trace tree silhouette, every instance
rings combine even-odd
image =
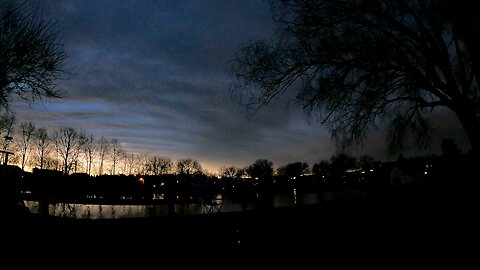
[[[347,154],[343,153],[335,156],[332,156],[330,160],[330,173],[332,177],[333,178],[337,181],[339,181],[344,177],[347,170],[352,169],[356,169],[357,167],[357,159]]]
[[[172,161],[168,158],[164,157],[154,156],[149,159],[147,166],[148,166],[148,171],[152,172],[154,176],[155,175],[159,175],[166,174],[170,173],[171,169],[172,169],[173,165]]]
[[[84,137],[82,141],[82,144],[81,148],[84,155],[86,166],[86,173],[91,176],[91,171],[93,163],[95,156],[96,147],[97,147],[95,136],[92,134],[89,135]]]
[[[324,178],[329,176],[330,174],[330,170],[331,170],[329,161],[323,160],[319,162],[321,163],[315,163],[312,168],[312,173],[318,176],[320,176]]]
[[[98,173],[100,175],[104,174],[103,173],[104,163],[108,152],[110,148],[110,145],[108,141],[105,137],[102,136],[97,143],[98,143],[97,147],[96,147],[98,151],[98,154],[100,161]]]
[[[274,170],[273,169],[273,163],[267,159],[257,159],[254,163],[247,167],[245,171],[247,175],[256,180],[258,187],[257,208],[267,208],[271,207],[273,201],[272,192],[273,192],[272,187],[273,183],[272,178]]]
[[[251,165],[246,169],[246,173],[251,177],[255,179],[263,180],[264,181],[272,177],[273,173],[273,163],[270,161],[266,159],[258,159]]]
[[[28,157],[29,159],[29,154],[31,147],[36,131],[36,127],[30,122],[24,122],[20,124],[20,128],[19,132],[20,138],[21,161],[21,168],[23,171],[26,165]]]
[[[59,34],[54,25],[50,20],[45,20],[38,11],[38,8],[26,1],[12,1],[0,1],[0,106],[7,110],[11,94],[19,96],[28,102],[33,102],[36,98],[51,97],[60,97],[59,93],[55,86],[55,82],[63,71],[63,64],[65,57],[63,46],[59,39]]]
[[[296,162],[294,163],[290,163],[285,166],[281,167],[278,169],[279,175],[282,175],[288,177],[286,178],[300,177],[300,176],[309,172],[309,167],[308,163],[304,162]]]
[[[77,160],[78,155],[81,149],[81,140],[82,134],[75,129],[71,127],[62,127],[54,133],[52,140],[54,144],[56,151],[60,158],[62,163],[62,170],[65,175],[68,175]]]
[[[200,174],[202,173],[202,169],[200,164],[198,161],[190,159],[182,159],[178,160],[176,166],[176,170],[177,174],[182,175],[191,175]]]
[[[411,0],[359,0],[285,0],[272,2],[273,18],[279,28],[271,43],[255,41],[239,50],[232,64],[232,71],[237,80],[231,85],[232,91],[241,95],[248,94],[248,104],[262,106],[289,90],[297,90],[296,99],[308,112],[319,113],[321,119],[331,130],[333,138],[344,147],[360,145],[369,128],[384,120],[390,122],[390,149],[395,152],[410,142],[423,146],[428,140],[428,124],[423,115],[440,106],[450,109],[457,115],[470,141],[472,149],[477,155],[480,147],[480,93],[479,89],[480,71],[479,42],[474,37],[480,35],[480,21],[473,1]]]
[[[47,131],[45,128],[38,128],[35,134],[34,139],[34,144],[36,151],[38,160],[38,165],[40,169],[44,169],[45,162],[48,158],[48,155],[50,151],[50,145],[51,141]]]
[[[110,141],[110,147],[108,147],[112,150],[111,155],[112,166],[111,175],[116,175],[116,166],[118,162],[118,161],[122,155],[123,152],[122,147],[118,140],[118,139],[115,138]]]
[[[231,167],[224,167],[220,169],[220,174],[223,178],[230,179],[230,180],[235,178],[239,177],[240,169],[233,166],[229,166]]]

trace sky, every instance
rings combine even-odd
[[[13,104],[18,121],[31,121],[37,126],[52,130],[62,126],[70,126],[95,135],[118,139],[124,149],[130,152],[155,154],[175,160],[187,158],[197,159],[205,170],[214,172],[225,166],[245,167],[260,159],[267,159],[273,162],[275,168],[294,162],[307,162],[310,166],[337,153],[335,145],[331,140],[329,132],[315,119],[310,118],[286,96],[255,112],[250,111],[233,100],[229,85],[234,78],[228,73],[229,62],[241,46],[255,39],[269,40],[275,30],[268,2],[260,0],[207,0],[203,1],[163,0],[159,1],[149,0],[81,0],[43,0],[38,2],[45,18],[52,18],[60,31],[67,55],[66,66],[72,70],[66,79],[58,82],[58,88],[64,92],[64,98],[34,104],[29,107],[22,102]],[[373,129],[363,149],[352,154],[357,156],[367,154],[379,160],[388,160],[383,131]],[[446,112],[441,112],[441,123],[454,123],[438,130],[442,138],[460,136],[455,118]]]

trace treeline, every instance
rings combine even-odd
[[[32,173],[25,172],[16,166],[18,172],[8,174],[17,183],[17,194],[24,199],[46,199],[52,201],[71,201],[81,202],[98,200],[104,202],[158,202],[172,200],[177,201],[190,201],[220,193],[227,195],[233,200],[242,201],[246,198],[253,198],[279,192],[294,192],[301,194],[331,190],[353,190],[366,191],[372,194],[380,194],[393,188],[407,185],[411,188],[422,188],[430,184],[450,190],[454,187],[463,187],[472,180],[472,172],[475,164],[469,154],[461,154],[451,140],[444,140],[442,155],[419,156],[406,158],[401,155],[395,162],[379,162],[368,156],[356,158],[346,154],[335,155],[314,165],[310,171],[306,162],[297,162],[282,166],[274,170],[272,161],[260,159],[243,169],[232,167],[223,168],[221,176],[207,175],[190,167],[181,167],[177,162],[177,170],[184,169],[180,172],[163,173],[144,175],[107,175],[91,176],[85,173],[75,173],[65,176],[61,171],[34,169]]]
[[[204,174],[200,162],[189,158],[173,161],[169,158],[152,154],[138,153],[131,153],[124,149],[118,139],[114,138],[110,139],[103,136],[99,137],[93,134],[72,127],[64,126],[51,131],[43,127],[39,127],[30,122],[24,122],[17,124],[13,114],[2,115],[0,131],[3,140],[1,146],[2,150],[15,153],[9,156],[9,164],[19,166],[22,170],[31,171],[35,168],[61,171],[65,175],[76,173],[85,173],[92,176],[99,175],[155,175],[178,174]],[[272,162],[266,159],[259,159],[252,164],[242,169],[234,166],[219,168],[219,176],[227,178],[240,178],[244,177],[259,178],[265,178],[275,175],[293,177],[310,174],[330,174],[330,164],[332,170],[347,170],[374,162],[373,158],[366,156],[362,157],[358,160],[346,155],[333,156],[329,161],[322,161],[318,164],[314,164],[311,170],[306,162],[294,162],[274,169]]]
[[[175,173],[181,173],[193,174],[203,172],[199,161],[189,159],[183,159],[173,162],[170,158],[149,154],[130,153],[124,149],[117,138],[110,139],[103,136],[99,137],[76,128],[64,126],[50,132],[45,128],[36,126],[30,122],[25,122],[15,125],[15,119],[14,115],[2,116],[2,126],[0,131],[3,135],[2,150],[15,153],[9,156],[9,164],[18,166],[23,170],[31,171],[35,168],[61,171],[65,175],[76,173],[85,173],[89,175],[118,175],[122,174],[129,175],[155,175]]]
[[[173,161],[169,158],[152,154],[138,153],[130,153],[124,149],[117,138],[109,139],[103,136],[99,137],[71,127],[61,127],[50,132],[45,128],[36,126],[30,122],[23,122],[16,125],[14,115],[2,115],[0,130],[3,141],[1,146],[4,151],[14,152],[9,157],[9,164],[18,166],[23,170],[30,171],[34,169],[59,171],[66,175],[77,173],[84,173],[91,176],[108,175],[167,175],[171,174],[182,175],[205,175],[214,176],[203,171],[200,162],[190,158]],[[273,162],[267,159],[258,159],[252,164],[242,168],[231,166],[220,168],[217,176],[224,179],[268,179],[274,176],[280,179],[294,180],[303,176],[314,175],[331,182],[341,182],[353,172],[367,172],[383,163],[370,156],[364,155],[357,158],[347,154],[333,155],[329,160],[322,160],[310,167],[308,163],[299,161],[280,166],[275,170]],[[441,167],[459,163],[461,154],[453,140],[445,139],[442,143],[442,160],[451,160]],[[416,157],[425,164],[433,162],[425,160],[435,160],[435,157],[429,158]],[[421,167],[417,174],[425,173]],[[405,169],[409,172],[413,169]]]

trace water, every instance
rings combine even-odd
[[[147,204],[143,205],[119,204],[113,205],[99,204],[53,203],[48,205],[48,214],[52,216],[79,219],[106,219],[129,218],[154,217],[165,216],[169,213],[167,204]],[[361,192],[352,191],[336,192],[313,193],[305,194],[300,196],[295,191],[290,194],[277,194],[267,199],[262,203],[274,208],[287,207],[298,205],[315,204],[346,198],[354,198],[364,196]],[[213,206],[204,205],[201,203],[175,204],[175,214],[188,215],[213,213],[222,212],[238,212],[244,210],[239,202],[228,200],[230,199],[219,194],[217,197],[220,204],[216,208],[208,209]],[[41,213],[41,204],[37,201],[23,201],[31,213]],[[251,210],[259,207],[259,201],[249,201],[246,205],[245,210]]]

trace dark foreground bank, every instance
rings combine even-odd
[[[78,220],[36,216],[17,209],[15,234],[16,242],[14,248],[41,251],[46,249],[54,253],[69,253],[77,257],[80,250],[89,256],[112,252],[118,256],[146,256],[150,258],[166,259],[173,255],[188,258],[192,255],[212,259],[227,256],[246,258],[273,256],[278,259],[308,254],[312,254],[319,259],[327,259],[329,254],[352,254],[363,253],[369,256],[424,256],[428,254],[450,254],[461,251],[468,257],[468,244],[476,244],[478,225],[474,203],[476,200],[469,195],[452,196],[451,192],[447,193],[420,193],[390,194],[381,198],[356,200],[345,200],[316,205],[307,205],[285,208],[256,210],[241,212],[203,215],[107,220]]]

